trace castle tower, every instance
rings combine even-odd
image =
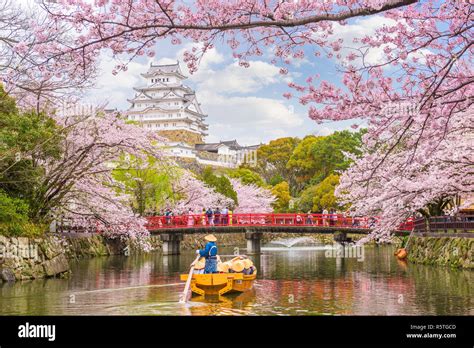
[[[195,144],[202,143],[207,135],[208,126],[204,122],[205,117],[198,102],[194,91],[182,82],[187,78],[182,74],[178,61],[176,64],[162,65],[157,65],[151,64],[149,70],[145,73],[140,75],[145,79],[145,86],[134,88],[136,93],[133,99],[128,99],[131,105],[127,112],[128,119],[140,122],[143,126],[156,131],[162,136],[168,139],[172,142],[188,144],[192,149]]]

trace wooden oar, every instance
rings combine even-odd
[[[201,256],[199,254],[191,265],[191,267],[188,276],[185,286],[185,287],[179,302],[182,303],[186,303],[188,299],[188,293],[192,277],[195,266],[195,263],[199,260]]]

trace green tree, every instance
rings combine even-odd
[[[314,160],[313,162],[314,166],[313,168],[314,172],[312,178],[312,183],[318,183],[322,181],[331,174],[338,171],[347,169],[352,161],[344,155],[344,152],[359,155],[361,152],[360,148],[362,143],[362,136],[365,132],[365,129],[356,133],[345,130],[339,132],[337,131],[330,135],[321,138],[311,146],[311,156]]]
[[[133,211],[142,216],[148,213],[156,213],[169,201],[175,199],[173,192],[172,183],[176,178],[178,171],[172,167],[160,162],[152,156],[148,156],[146,160],[138,158],[134,156],[127,155],[122,157],[116,168],[113,170],[112,175],[114,179],[123,184],[118,191],[130,194],[133,198],[131,203]]]
[[[298,193],[303,186],[313,177],[317,164],[312,150],[314,145],[323,138],[310,135],[305,137],[302,141],[298,143],[291,155],[287,163],[286,169],[295,172],[297,186],[296,190]]]
[[[31,223],[28,214],[29,208],[27,203],[23,200],[18,198],[14,198],[6,194],[4,191],[0,190],[0,235],[13,236],[18,236],[37,237],[44,233],[46,226],[39,224],[35,224]]]
[[[206,167],[200,176],[200,180],[201,180],[206,184],[217,192],[222,194],[227,197],[233,200],[236,207],[238,204],[237,194],[235,191],[230,181],[227,177],[223,175],[219,176],[215,175],[211,167]]]
[[[335,189],[339,183],[339,175],[331,174],[320,183],[314,186],[313,208],[311,209],[314,211],[321,211],[325,209],[342,209],[343,207],[339,205],[336,198],[334,194]]]
[[[19,198],[28,204],[30,217],[37,221],[45,215],[37,213],[41,209],[36,195],[46,189],[43,182],[44,172],[44,163],[50,160],[60,158],[61,151],[62,130],[52,118],[43,113],[29,112],[21,112],[16,108],[14,100],[8,96],[0,85],[0,189],[13,198]]]
[[[278,212],[287,212],[289,208],[289,203],[291,199],[289,184],[285,181],[282,182],[274,186],[271,190],[272,194],[276,197],[276,201],[272,205],[275,211]]]
[[[269,183],[272,186],[274,186],[284,181],[285,181],[283,177],[279,174],[275,174],[274,176],[270,178]]]
[[[240,179],[242,183],[246,185],[253,184],[257,185],[257,186],[261,187],[265,186],[265,182],[261,176],[257,173],[247,168],[236,168],[238,169],[233,169],[228,171],[227,174],[230,178],[233,178]]]
[[[297,200],[297,204],[298,210],[305,212],[314,210],[313,209],[313,200],[316,194],[317,185],[309,185],[303,190]]]
[[[23,223],[28,221],[28,204],[24,201],[17,198],[13,198],[9,196],[4,192],[0,190],[0,221],[6,223]]]
[[[351,162],[344,153],[351,153],[357,155],[361,153],[362,135],[367,131],[363,130],[355,133],[345,130],[326,136],[307,136],[300,142],[293,152],[287,164],[287,169],[295,171],[298,185],[296,193],[309,184],[318,184],[330,175],[339,171],[347,169]]]
[[[298,138],[288,137],[273,140],[266,144],[259,147],[257,151],[257,167],[259,172],[266,181],[266,182],[270,182],[271,179],[277,176],[280,176],[291,184],[294,179],[293,173],[287,170],[286,166],[295,148],[298,144],[300,140]]]

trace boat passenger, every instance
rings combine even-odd
[[[244,265],[243,261],[239,260],[237,260],[232,262],[231,267],[229,273],[242,273],[244,269]]]
[[[206,258],[202,257],[195,263],[193,273],[196,274],[202,274],[204,273],[205,263],[205,259]]]
[[[229,265],[230,264],[221,262],[217,264],[218,272],[220,273],[229,273]]]
[[[205,266],[204,273],[208,274],[209,273],[217,273],[217,255],[218,249],[216,245],[217,238],[211,234],[204,237],[207,242],[204,249],[195,251],[195,252],[205,258]]]
[[[249,259],[245,259],[242,261],[244,265],[244,268],[243,272],[245,275],[249,275],[253,274],[254,270],[253,262]]]

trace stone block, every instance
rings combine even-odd
[[[42,251],[45,256],[45,258],[50,260],[54,258],[63,252],[63,248],[60,242],[52,238],[44,238],[39,245],[40,250]]]
[[[0,245],[5,245],[9,244],[9,238],[6,237],[2,235],[0,235]]]
[[[30,264],[22,270],[22,278],[31,279],[37,279],[42,278],[45,276],[44,269],[43,265],[37,264]]]
[[[68,271],[70,270],[69,264],[64,254],[60,254],[52,259],[48,260],[43,263],[44,271],[47,276],[55,276]]]
[[[11,269],[1,268],[0,269],[0,279],[1,279],[6,282],[14,282],[16,278],[14,273]]]
[[[25,237],[19,237],[17,238],[18,242],[18,245],[26,245],[26,247],[29,243],[29,239]]]

